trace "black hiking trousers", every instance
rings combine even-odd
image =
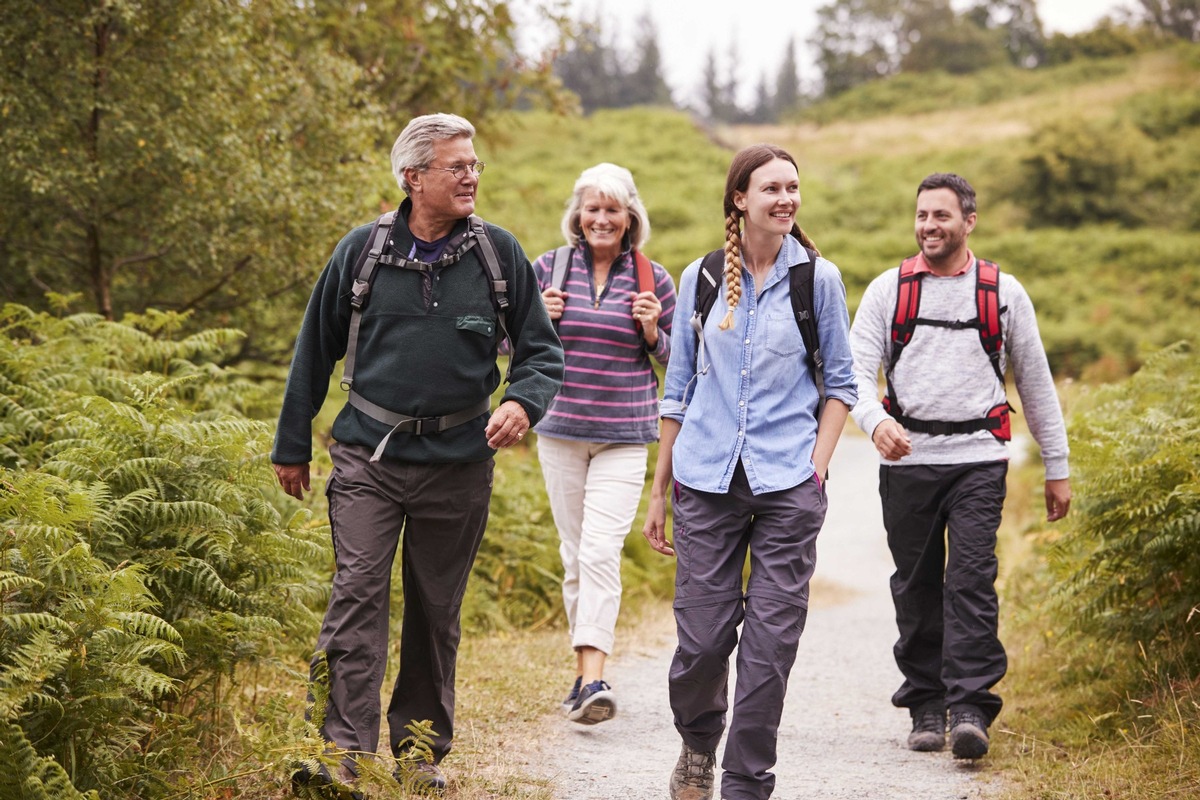
[[[991,721],[1000,713],[1002,699],[990,689],[1006,674],[1007,656],[998,636],[998,598],[995,587],[998,568],[996,541],[1006,490],[1007,460],[956,465],[880,466],[879,488],[887,538],[896,568],[890,580],[899,634],[893,653],[904,680],[891,702],[914,713],[929,708],[975,706]]]

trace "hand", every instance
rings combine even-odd
[[[1047,521],[1052,522],[1064,518],[1069,510],[1071,498],[1070,481],[1065,479],[1047,480],[1045,484],[1045,498],[1047,513]]]
[[[665,501],[661,496],[656,498],[652,492],[643,531],[644,536],[655,551],[668,556],[674,556],[675,552],[672,543],[665,538]]]
[[[656,332],[658,327],[658,321],[661,315],[662,309],[661,303],[654,292],[648,291],[639,293],[632,293],[632,313],[634,318],[646,333]]]
[[[872,441],[883,458],[890,461],[897,461],[912,453],[912,443],[907,431],[896,420],[889,418],[881,422],[872,433]]]
[[[281,487],[287,494],[299,500],[303,500],[303,492],[310,489],[310,468],[308,463],[301,464],[272,464]]]
[[[509,400],[502,403],[490,417],[485,430],[485,434],[488,438],[488,446],[495,450],[516,445],[530,428],[529,418],[524,408],[517,401]]]
[[[541,295],[547,311],[548,315],[551,320],[556,320],[560,319],[565,308],[565,304],[568,294],[557,288],[551,287],[544,290]]]

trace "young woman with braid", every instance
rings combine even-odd
[[[737,682],[722,767],[721,800],[764,800],[773,792],[777,734],[787,682],[807,616],[808,586],[815,565],[815,542],[827,511],[824,477],[845,420],[857,397],[848,337],[849,322],[843,283],[836,265],[818,256],[815,263],[814,298],[827,401],[818,420],[818,393],[791,303],[789,269],[810,259],[801,244],[816,249],[794,220],[801,201],[795,160],[785,151],[772,145],[755,145],[738,152],[729,168],[724,198],[726,225],[724,286],[703,326],[702,337],[676,335],[665,379],[659,453],[644,535],[656,551],[677,557],[674,609],[679,642],[669,674],[671,707],[684,746],[669,783],[671,800],[708,800],[713,797],[715,752],[725,728],[730,654],[737,645]],[[701,263],[699,259],[683,270],[677,300],[677,319],[693,318]],[[673,543],[665,535],[665,502],[673,481]],[[748,582],[741,580],[748,550],[751,563]]]

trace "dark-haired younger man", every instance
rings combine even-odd
[[[880,452],[879,488],[887,537],[896,568],[890,582],[900,636],[893,651],[904,680],[891,702],[909,710],[914,724],[907,743],[912,750],[935,751],[945,747],[948,710],[951,747],[956,758],[978,759],[988,752],[988,728],[1001,709],[1001,698],[991,690],[1007,671],[1006,655],[997,633],[998,618],[996,537],[1006,490],[1008,410],[1003,374],[1011,367],[1029,429],[1040,446],[1045,469],[1045,500],[1049,522],[1065,517],[1069,509],[1068,446],[1062,414],[1030,299],[1014,276],[998,273],[998,305],[1002,342],[994,363],[983,346],[977,295],[982,266],[967,245],[977,220],[975,192],[966,180],[951,173],[928,175],[917,190],[915,232],[919,253],[905,263],[912,275],[901,290],[901,268],[890,269],[868,285],[850,332],[859,399],[851,414]],[[893,335],[898,299],[918,290],[919,307],[912,309],[911,339]],[[882,365],[888,386],[886,401],[878,400],[878,375]]]

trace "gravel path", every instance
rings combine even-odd
[[[782,800],[945,800],[987,797],[988,762],[957,762],[948,753],[923,754],[907,751],[908,713],[890,706],[889,697],[901,680],[890,653],[896,634],[887,580],[892,570],[880,519],[875,451],[867,439],[847,430],[831,466],[830,511],[818,544],[818,565],[811,610],[792,674],[780,732],[775,798]],[[556,800],[666,799],[668,778],[681,744],[671,722],[666,679],[674,644],[673,622],[665,605],[661,624],[650,624],[639,642],[618,641],[618,651],[609,662],[606,676],[617,694],[619,714],[614,720],[590,727],[576,725],[559,716],[547,716],[540,758],[543,774],[554,782]]]

